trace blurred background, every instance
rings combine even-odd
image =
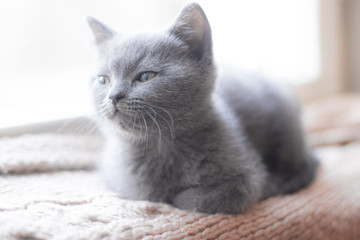
[[[152,29],[156,31],[166,29],[173,21],[184,5],[190,1],[182,0],[116,0],[86,0],[72,1],[20,0],[16,1],[2,0],[0,4],[0,26],[1,30],[0,49],[0,71],[1,75],[0,100],[0,129],[12,128],[18,126],[73,118],[92,114],[88,85],[88,79],[95,61],[95,48],[92,43],[92,37],[85,21],[85,16],[90,15],[107,24],[118,31],[126,33]],[[214,42],[214,49],[217,62],[234,65],[246,71],[257,72],[294,85],[299,92],[302,101],[306,103],[350,92],[360,91],[360,0],[226,0],[222,1],[198,0],[205,11],[212,27]]]

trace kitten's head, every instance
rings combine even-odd
[[[210,102],[210,97],[213,89],[215,76],[213,61],[211,31],[206,16],[198,4],[190,4],[185,7],[168,31],[154,34],[145,34],[133,36],[124,36],[117,33],[93,18],[88,18],[88,22],[94,34],[99,52],[99,57],[97,74],[91,79],[91,83],[95,108],[103,123],[112,127],[117,131],[136,138],[143,138],[152,134],[168,135],[174,131],[186,128],[195,121],[199,115],[204,113]]]

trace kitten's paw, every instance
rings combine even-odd
[[[197,188],[190,188],[181,192],[177,195],[176,196],[173,201],[173,205],[180,209],[185,210],[194,211],[198,211],[198,210],[200,203],[200,196],[201,194],[199,189]]]
[[[250,207],[250,205],[256,201],[251,195],[245,194],[239,189],[235,187],[229,187],[225,185],[222,185],[217,187],[209,189],[195,188],[190,188],[180,193],[174,198],[173,205],[181,209],[206,213],[212,214],[216,213],[235,214],[241,213]]]

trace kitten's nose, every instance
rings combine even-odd
[[[109,98],[114,102],[112,103],[116,103],[119,102],[123,97],[124,99],[124,93],[120,93],[122,92],[118,93],[117,93],[109,95]]]

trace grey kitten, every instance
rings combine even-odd
[[[120,35],[93,18],[88,18],[88,22],[94,34],[99,50],[99,62],[97,72],[91,81],[93,97],[100,124],[107,138],[107,142],[100,168],[110,187],[120,193],[121,197],[136,200],[146,200],[169,203],[179,208],[207,213],[225,213],[234,214],[243,212],[253,204],[267,197],[279,194],[290,193],[308,185],[314,178],[317,162],[305,142],[300,120],[298,103],[287,89],[265,80],[227,71],[217,79],[213,56],[211,30],[207,18],[199,5],[194,3],[186,6],[170,29],[166,32],[131,36]]]

